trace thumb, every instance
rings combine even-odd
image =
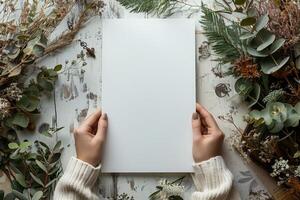
[[[107,118],[107,114],[105,113],[103,113],[100,118],[98,122],[98,125],[97,132],[94,138],[98,140],[99,141],[104,142],[106,138],[107,127],[108,125]]]
[[[192,125],[194,139],[196,136],[197,138],[202,136],[201,127],[201,122],[199,114],[196,111],[194,114],[193,112],[192,119]]]

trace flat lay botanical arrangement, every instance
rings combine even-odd
[[[53,66],[39,66],[38,62],[51,53],[66,46],[71,43],[82,26],[86,22],[93,16],[100,14],[104,5],[103,1],[95,0],[87,1],[65,0],[61,1],[51,0],[39,1],[35,0],[31,1],[25,0],[21,6],[18,0],[5,0],[0,2],[1,15],[0,28],[0,122],[0,170],[7,176],[11,183],[12,192],[4,195],[4,191],[0,191],[0,199],[19,199],[23,200],[30,199],[34,200],[43,199],[49,199],[62,170],[60,159],[63,149],[60,140],[52,147],[41,141],[29,142],[31,141],[20,141],[17,135],[26,132],[36,132],[36,120],[41,114],[39,111],[41,99],[49,97],[53,94],[56,81],[60,73],[64,72],[64,66],[60,64]],[[54,30],[68,15],[74,9],[78,10],[76,18],[74,15],[68,18],[67,23],[68,29],[51,41],[49,39]],[[39,128],[39,132],[44,135],[50,137],[54,137],[61,128],[55,124],[53,127],[44,126]],[[80,41],[80,45],[85,49],[87,54],[93,57],[94,50],[87,47],[83,41]],[[85,56],[82,52],[79,56],[81,58]],[[82,65],[86,65],[85,61]]]
[[[299,144],[300,138],[297,134],[300,130],[299,122],[300,118],[300,6],[298,1],[294,0],[224,0],[214,1],[216,9],[212,9],[204,5],[189,4],[187,1],[173,0],[159,1],[119,0],[121,4],[135,12],[143,12],[163,16],[169,16],[181,10],[187,10],[190,15],[201,12],[204,14],[199,21],[208,40],[209,45],[212,49],[222,71],[221,76],[232,76],[236,79],[235,89],[238,94],[249,106],[249,113],[244,117],[249,126],[243,131],[239,131],[238,140],[234,145],[244,158],[250,158],[270,173],[278,185],[282,185],[284,199],[300,199],[300,149]]]

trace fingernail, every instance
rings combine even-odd
[[[198,117],[198,113],[193,113],[192,118],[194,119],[192,120],[197,120],[199,116]]]
[[[102,116],[104,120],[107,120],[107,114],[105,113],[103,113]]]

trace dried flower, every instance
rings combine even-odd
[[[261,74],[258,68],[258,65],[255,63],[254,62],[252,58],[244,56],[242,56],[234,62],[234,66],[233,69],[235,74],[239,76],[241,76],[248,79],[258,78],[262,75]]]
[[[289,1],[287,2],[283,1],[280,6],[276,5],[276,1],[264,0],[262,1],[258,1],[257,8],[258,11],[260,15],[268,14],[270,18],[270,21],[268,25],[269,30],[274,33],[279,37],[287,39],[286,40],[285,47],[286,49],[294,45],[299,41],[300,37],[300,9],[296,2],[294,1]]]
[[[162,200],[168,200],[170,196],[182,196],[182,195],[184,191],[184,186],[182,186],[178,184],[172,183],[165,179],[162,179],[161,181],[160,179],[159,186],[163,188],[159,194],[159,199]]]
[[[22,91],[17,85],[17,83],[11,83],[5,90],[7,98],[11,100],[12,101],[19,101],[22,97]]]
[[[5,98],[0,97],[0,119],[4,119],[6,117],[10,116],[11,113],[10,112],[11,105],[9,101]]]
[[[284,160],[281,156],[279,160],[276,159],[274,164],[272,166],[273,171],[270,175],[273,177],[279,176],[280,175],[284,172],[289,169],[288,160]],[[288,175],[287,173],[286,175]]]
[[[299,165],[294,172],[294,174],[296,177],[300,177],[300,165]]]

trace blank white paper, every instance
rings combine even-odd
[[[193,20],[184,19],[108,19],[103,21],[102,68],[102,110],[108,114],[108,126],[107,139],[104,150],[104,156],[102,164],[102,173],[175,172],[193,172],[191,116],[195,109],[195,25]]]

